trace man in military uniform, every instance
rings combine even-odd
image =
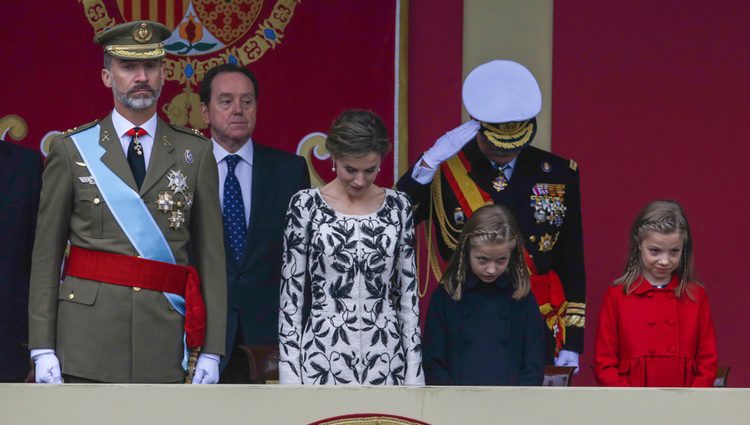
[[[36,382],[137,382],[164,383],[184,381],[188,366],[188,349],[194,353],[202,346],[194,370],[193,383],[215,383],[224,346],[226,314],[226,282],[218,191],[218,175],[210,141],[190,130],[169,125],[156,116],[157,100],[164,82],[163,41],[171,35],[167,28],[155,22],[139,21],[116,26],[95,36],[95,42],[104,47],[104,68],[101,72],[103,84],[112,90],[115,109],[103,119],[68,132],[52,143],[44,175],[31,275],[29,313],[29,347],[35,364]],[[62,284],[59,277],[67,240],[71,246]]]
[[[541,91],[532,74],[520,64],[510,61],[493,61],[476,67],[465,80],[462,93],[465,107],[473,119],[441,137],[399,181],[397,188],[411,195],[416,206],[415,220],[428,220],[428,231],[437,233],[430,238],[436,240],[440,256],[446,262],[455,248],[461,229],[474,210],[487,203],[503,204],[512,211],[526,240],[527,262],[532,273],[532,289],[548,326],[547,364],[578,367],[578,355],[583,349],[583,331],[585,312],[585,278],[584,274],[579,179],[576,163],[531,146],[537,127],[535,116],[541,111]],[[430,266],[437,276],[440,272],[434,250],[430,247]]]

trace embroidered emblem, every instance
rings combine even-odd
[[[459,207],[457,207],[454,211],[454,221],[456,225],[463,225],[465,222],[465,216],[463,210]]]
[[[186,149],[184,154],[185,162],[189,164],[192,164],[193,162],[193,155],[191,150],[190,149]]]
[[[101,141],[110,141],[108,131],[105,130],[102,136]]]
[[[184,194],[188,190],[188,186],[186,180],[186,176],[179,170],[170,170],[166,177],[169,182],[169,187],[175,194],[179,193]]]
[[[79,176],[79,179],[82,183],[87,184],[94,185],[96,184],[92,176]]]

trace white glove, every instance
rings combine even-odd
[[[432,147],[423,155],[422,160],[431,168],[437,168],[443,162],[455,155],[470,141],[475,137],[481,125],[476,120],[471,120],[446,133],[436,141]]]
[[[32,350],[31,353],[32,358],[35,363],[35,377],[36,383],[59,384],[63,383],[62,378],[60,364],[58,359],[55,354],[54,350],[48,349],[40,349],[38,350]]]
[[[577,374],[579,371],[579,354],[575,352],[566,350],[561,350],[558,355],[555,359],[555,366],[571,366],[576,368],[573,374]]]
[[[216,384],[219,380],[219,367],[220,359],[219,355],[206,353],[201,353],[198,357],[192,382],[192,384]]]

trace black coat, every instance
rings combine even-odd
[[[227,255],[228,313],[226,343],[226,355],[222,362],[222,371],[229,361],[235,342],[238,326],[241,328],[244,345],[265,345],[278,346],[278,320],[284,226],[286,213],[291,197],[298,191],[310,186],[309,172],[304,158],[291,154],[255,143],[253,155],[250,221],[245,246],[245,251],[239,263],[231,255]],[[229,242],[225,234],[225,250],[230,253]]]
[[[568,303],[566,322],[566,340],[565,349],[582,353],[585,309],[585,278],[582,235],[580,189],[578,168],[576,163],[529,145],[520,152],[507,188],[499,192],[493,188],[492,182],[498,173],[480,150],[476,139],[467,144],[462,150],[471,166],[469,177],[483,190],[491,196],[494,203],[507,207],[516,218],[525,242],[525,247],[533,258],[539,274],[553,270],[559,275]],[[536,209],[532,204],[535,191],[547,184],[564,185],[563,203],[566,210],[562,222],[538,221],[535,216]],[[421,185],[412,178],[411,169],[397,182],[397,188],[409,195],[416,206],[415,224],[427,218],[429,213],[431,185]],[[454,212],[460,205],[444,175],[441,179],[442,209],[449,222],[446,228],[456,239],[464,224],[454,218]],[[435,225],[435,237],[441,258],[446,262],[454,251],[444,243],[441,226]],[[546,360],[551,363],[554,344],[550,343]],[[551,331],[547,339],[552,342]],[[552,243],[544,244],[545,239]]]
[[[29,366],[29,353],[27,348],[28,334],[28,310],[29,276],[41,184],[42,165],[40,154],[0,140],[0,381],[18,380],[25,377]]]
[[[544,324],[534,297],[530,293],[518,301],[511,298],[513,288],[505,274],[490,284],[482,282],[472,274],[468,272],[461,301],[454,301],[442,286],[433,293],[427,316],[423,341],[423,366],[427,385],[465,385],[474,386],[485,385],[502,386],[506,385],[537,386],[542,384],[544,372]]]

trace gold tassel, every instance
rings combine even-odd
[[[188,359],[188,369],[186,373],[185,382],[187,384],[191,384],[194,376],[198,356],[200,352],[201,347],[198,347],[191,349]]]

